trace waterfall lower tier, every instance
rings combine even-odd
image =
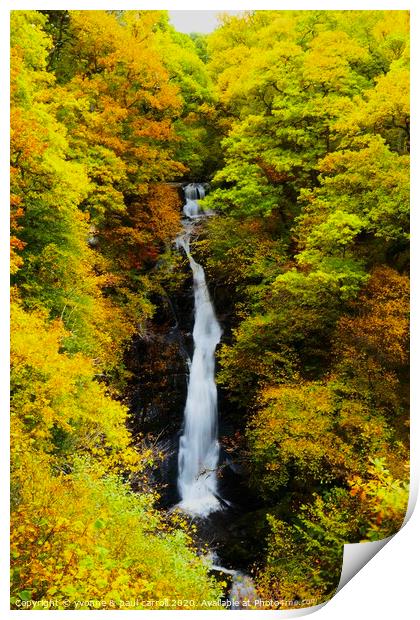
[[[197,199],[204,197],[204,188],[198,184],[190,184],[185,190],[186,201],[184,212],[190,219],[184,223],[184,232],[176,240],[177,247],[185,249],[193,275],[195,320],[193,329],[194,351],[190,369],[187,398],[184,414],[184,424],[183,433],[180,439],[178,461],[178,488],[181,498],[178,507],[191,515],[204,517],[222,507],[218,498],[217,485],[217,470],[219,459],[217,393],[214,377],[215,365],[215,350],[221,336],[221,329],[216,317],[209,294],[203,269],[190,254],[189,242],[194,225],[190,220],[207,214],[200,210]]]

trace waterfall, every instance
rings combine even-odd
[[[189,219],[184,221],[184,231],[176,240],[177,248],[183,248],[188,258],[193,275],[195,320],[193,332],[194,350],[190,368],[187,397],[184,413],[184,426],[179,445],[178,464],[178,488],[181,498],[178,507],[191,515],[205,517],[212,512],[221,508],[217,490],[217,469],[219,458],[217,393],[214,377],[215,365],[214,353],[221,336],[221,329],[215,314],[206,283],[204,270],[192,257],[190,251],[190,238],[194,228],[193,220],[210,214],[200,209],[197,200],[204,197],[204,188],[196,183],[186,186],[184,212]]]
[[[204,215],[211,215],[214,213],[210,210],[201,210],[197,201],[198,200],[204,198],[205,194],[204,188],[201,184],[195,183],[191,183],[184,187],[185,203],[183,210],[184,215],[191,220],[202,217]]]

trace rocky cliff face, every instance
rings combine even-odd
[[[159,467],[149,472],[152,483],[160,493],[163,505],[169,505],[177,501],[176,479],[178,443],[187,391],[188,371],[188,361],[192,353],[193,300],[189,273],[186,268],[176,295],[169,295],[163,290],[152,299],[156,309],[153,319],[149,322],[146,332],[135,337],[126,356],[126,366],[132,376],[127,389],[127,399],[131,412],[131,429],[133,436],[149,446],[153,446],[155,454],[161,453],[158,459]]]

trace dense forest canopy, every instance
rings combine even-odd
[[[203,600],[219,601],[223,587],[196,552],[193,523],[179,515],[157,509],[158,490],[147,474],[159,458],[140,434],[130,433],[130,412],[125,390],[131,375],[125,359],[132,339],[152,331],[159,299],[178,289],[180,258],[171,245],[180,228],[182,205],[176,183],[208,181],[212,189],[201,204],[217,213],[206,221],[193,250],[205,265],[210,282],[219,289],[228,318],[218,358],[217,379],[225,398],[232,404],[237,432],[230,439],[230,451],[246,471],[246,483],[262,504],[253,522],[261,550],[253,571],[260,598],[322,601],[333,594],[340,576],[343,543],[381,539],[397,531],[404,517],[408,492],[408,404],[409,16],[407,11],[250,11],[224,18],[212,35],[184,35],[174,30],[165,11],[12,11],[11,16],[11,119],[12,425],[12,605],[43,599],[159,599],[169,595],[173,608],[200,607]]]

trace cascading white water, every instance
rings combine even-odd
[[[204,559],[209,563],[210,570],[230,575],[232,579],[228,601],[225,606],[230,610],[250,609],[250,604],[254,604],[258,595],[253,580],[250,576],[245,574],[240,571],[226,568],[218,564],[219,559],[216,552],[210,551]]]
[[[217,393],[214,377],[215,364],[214,353],[221,336],[221,329],[216,317],[209,294],[203,269],[190,254],[189,242],[194,225],[191,220],[209,213],[200,210],[197,199],[204,197],[204,188],[198,184],[190,184],[185,189],[185,199],[184,214],[191,219],[184,222],[184,232],[176,240],[177,247],[182,247],[186,252],[193,275],[195,308],[195,320],[193,333],[194,351],[190,369],[187,398],[184,414],[184,427],[179,446],[178,465],[178,488],[181,498],[178,507],[191,515],[205,517],[212,512],[222,507],[217,496],[217,469],[219,457]]]
[[[202,210],[197,201],[204,196],[204,188],[198,184],[190,184],[184,188],[186,202],[183,210],[188,219],[184,219],[184,231],[176,240],[177,247],[184,250],[188,258],[193,275],[195,311],[195,319],[193,332],[194,348],[193,357],[191,362],[186,405],[184,413],[184,428],[180,441],[178,459],[178,489],[182,499],[176,506],[192,516],[207,517],[210,513],[223,508],[222,504],[230,504],[224,500],[220,501],[217,486],[217,468],[219,460],[217,393],[214,377],[215,365],[214,353],[221,336],[221,329],[216,317],[206,283],[204,270],[194,259],[190,252],[190,240],[197,219],[214,213]],[[228,574],[232,579],[229,597],[226,602],[227,609],[249,609],[249,603],[255,601],[256,591],[252,578],[239,571],[225,568],[219,565],[217,555],[210,551],[209,561],[211,570]]]
[[[195,183],[189,183],[184,189],[184,193],[186,202],[183,208],[183,212],[185,216],[192,220],[196,218],[202,217],[204,215],[211,215],[214,213],[210,210],[201,210],[197,200],[204,198],[205,194],[204,188],[201,184]]]

